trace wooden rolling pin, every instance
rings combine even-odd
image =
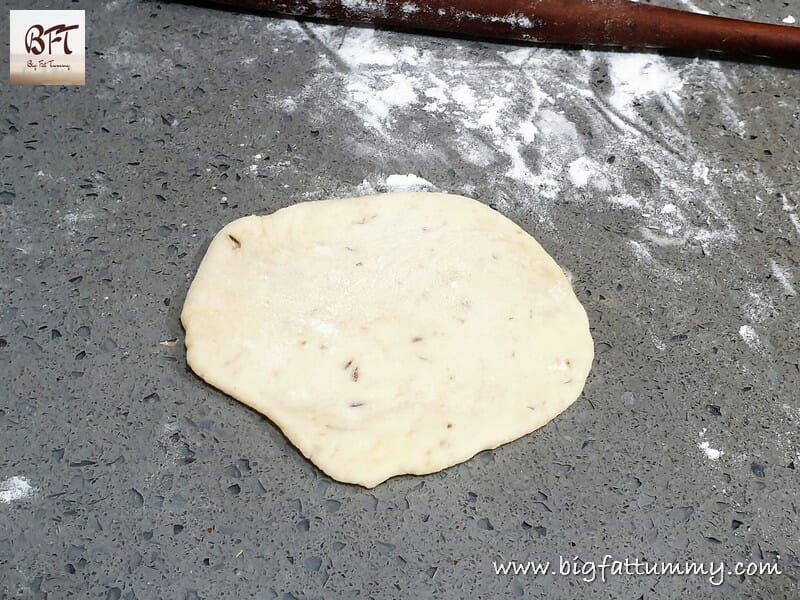
[[[212,3],[288,16],[320,19],[346,23],[358,23],[402,29],[429,30],[459,35],[555,44],[619,46],[699,51],[708,50],[733,54],[764,56],[795,62],[800,58],[800,27],[767,24],[705,15],[622,0],[281,0],[212,0]]]

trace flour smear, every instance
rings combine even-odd
[[[289,22],[316,43],[319,50],[317,73],[303,92],[312,97],[326,94],[330,111],[318,117],[323,121],[348,110],[382,149],[408,146],[435,163],[452,159],[479,168],[497,188],[508,191],[497,199],[497,207],[510,216],[527,212],[544,224],[564,194],[578,191],[588,210],[623,210],[637,215],[642,243],[653,246],[697,244],[709,252],[736,239],[736,232],[712,175],[721,171],[714,156],[707,156],[691,142],[683,126],[685,87],[711,81],[723,94],[722,114],[733,130],[742,127],[727,99],[731,86],[716,62],[668,60],[656,54],[564,51],[550,48],[491,45],[476,49],[468,43],[452,39],[435,45],[423,43],[413,37],[369,29]],[[408,123],[435,123],[437,140],[426,138],[427,130],[409,131]],[[662,110],[665,118],[650,122],[641,115],[645,108]],[[636,186],[629,185],[632,172],[644,178]]]
[[[618,212],[627,229],[618,249],[632,268],[648,273],[655,284],[677,287],[693,283],[712,289],[716,284],[696,261],[689,266],[680,254],[711,256],[728,261],[746,241],[737,227],[734,208],[752,199],[738,196],[744,174],[729,172],[729,163],[691,133],[698,112],[714,106],[713,126],[743,137],[748,132],[747,114],[740,111],[736,100],[740,87],[735,70],[713,60],[667,57],[654,53],[565,50],[533,45],[494,44],[289,20],[246,17],[244,26],[254,34],[270,29],[275,42],[303,37],[309,44],[313,65],[302,80],[302,89],[291,97],[274,96],[275,105],[305,111],[320,131],[333,120],[347,120],[348,135],[341,142],[363,164],[391,164],[394,172],[367,172],[362,182],[335,188],[338,195],[433,189],[484,197],[490,192],[494,207],[518,222],[533,219],[556,239],[560,235],[555,223],[567,200],[588,215]],[[747,283],[729,291],[732,305],[743,307],[736,327],[747,325],[743,338],[750,349],[763,355],[768,345],[758,333],[774,311],[755,310],[754,301],[770,307],[797,292],[792,263],[764,261],[762,265],[736,264],[733,277]],[[782,200],[788,226],[800,235],[800,217],[794,197]],[[776,185],[760,173],[744,182],[774,197]],[[249,168],[256,174],[290,165],[264,166],[255,159]],[[431,175],[449,172],[453,175],[444,183]],[[659,339],[667,339],[669,332],[650,332]],[[326,193],[327,182],[321,182],[319,194]]]

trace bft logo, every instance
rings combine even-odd
[[[27,32],[25,38],[26,51],[31,54],[40,55],[44,52],[46,47],[49,55],[53,55],[53,44],[60,42],[62,50],[65,55],[70,55],[73,51],[69,48],[68,41],[68,35],[71,30],[79,29],[80,25],[73,25],[59,24],[45,30],[42,25],[37,24],[30,27]],[[45,45],[45,35],[46,37],[47,45]]]
[[[85,85],[85,11],[71,10],[52,11],[42,10],[11,10],[10,15],[10,79],[12,84]]]

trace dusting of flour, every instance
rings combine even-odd
[[[23,500],[32,496],[36,490],[30,483],[27,478],[19,476],[14,476],[0,482],[0,503],[10,503],[16,501]]]
[[[744,342],[752,349],[759,353],[764,352],[764,344],[754,327],[748,323],[739,327],[739,335]]]
[[[698,448],[703,451],[703,452],[708,459],[715,461],[719,459],[724,453],[724,451],[717,449],[713,448],[708,440],[704,440],[707,429],[705,428],[700,432],[699,437],[701,438],[701,442],[698,444]]]
[[[667,65],[664,59],[654,54],[623,53],[609,57],[609,72],[613,85],[613,92],[609,98],[609,103],[620,113],[631,119],[636,119],[635,102],[655,96],[666,101],[662,104],[674,114],[681,110],[681,99],[679,93],[683,86],[683,81],[679,73]]]
[[[319,70],[304,92],[310,95],[329,94],[332,116],[348,109],[381,147],[410,145],[441,160],[422,134],[409,140],[408,122],[436,119],[439,146],[449,147],[459,162],[479,167],[498,188],[509,191],[497,199],[497,207],[506,214],[527,213],[547,224],[550,212],[564,194],[577,192],[589,210],[622,210],[635,214],[640,223],[638,242],[644,246],[700,245],[708,253],[736,239],[736,232],[715,181],[721,170],[714,156],[708,156],[692,144],[683,127],[685,87],[709,81],[728,94],[731,86],[716,63],[670,61],[656,54],[565,51],[542,47],[485,46],[476,51],[469,43],[450,39],[444,44],[425,45],[416,38],[372,29],[289,22],[318,45]],[[651,124],[641,116],[644,107],[663,109],[664,118]],[[633,189],[627,182],[632,172],[645,175],[650,184]],[[732,129],[742,127],[730,106],[720,109]]]
[[[618,249],[634,270],[647,273],[655,284],[717,286],[695,261],[684,261],[681,255],[732,257],[742,243],[733,208],[748,200],[736,196],[742,174],[728,171],[729,163],[692,137],[692,123],[703,106],[715,106],[714,125],[734,135],[750,134],[746,114],[738,110],[736,72],[713,60],[667,57],[654,53],[563,50],[547,47],[481,43],[450,38],[440,39],[358,27],[245,17],[253,29],[273,28],[276,38],[306,38],[315,64],[295,97],[275,97],[276,104],[306,111],[321,130],[333,119],[346,119],[353,136],[343,142],[366,164],[390,164],[392,171],[367,171],[358,181],[336,187],[339,195],[411,190],[439,190],[470,195],[490,190],[493,206],[517,222],[532,219],[556,238],[565,202],[579,206],[589,222],[609,211],[617,212],[625,230]],[[741,307],[738,335],[752,352],[769,357],[766,327],[784,299],[797,294],[796,274],[788,261],[766,261],[758,265],[736,265],[734,278],[746,283],[730,291],[734,305]],[[795,197],[781,199],[787,226],[800,236],[800,218]],[[254,175],[286,166],[252,161]],[[767,197],[778,196],[774,183],[757,175]],[[660,351],[670,332],[648,332]],[[452,173],[448,181],[435,181],[428,173]],[[690,0],[681,0],[689,8],[698,12]]]

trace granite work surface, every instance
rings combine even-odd
[[[0,112],[0,598],[50,598],[797,598],[800,567],[797,503],[800,400],[800,71],[776,65],[690,56],[533,47],[305,23],[181,4],[115,0],[104,4],[39,2],[37,8],[84,8],[87,12],[87,84],[83,87],[3,87]],[[332,482],[294,450],[269,421],[202,382],[187,369],[179,314],[188,285],[211,237],[222,225],[245,214],[263,214],[297,202],[403,189],[436,190],[469,195],[491,205],[528,230],[573,277],[574,288],[589,315],[598,355],[582,397],[550,426],[433,476],[395,478],[371,490]],[[797,2],[698,2],[694,9],[776,23],[800,18]],[[724,571],[704,575],[604,574],[596,567],[609,554],[609,561],[676,561]],[[547,574],[496,574],[510,560],[551,562]],[[736,576],[737,563],[776,564],[780,573]]]

